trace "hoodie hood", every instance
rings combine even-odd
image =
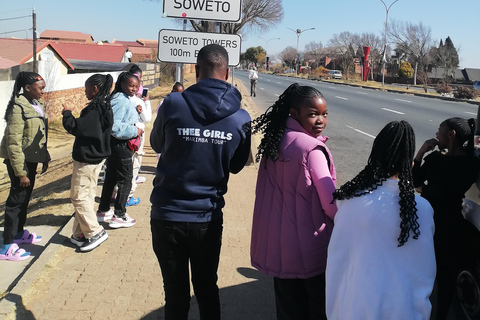
[[[236,112],[240,109],[240,102],[242,98],[240,92],[230,84],[221,80],[210,78],[200,80],[200,81],[186,89],[182,94],[194,117],[198,121],[202,123],[212,123],[227,117]]]

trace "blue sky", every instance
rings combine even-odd
[[[0,17],[0,37],[32,37],[31,24],[31,19],[1,20],[30,14],[34,6],[37,14],[37,31],[40,33],[47,29],[84,32],[92,35],[95,40],[116,40],[157,39],[159,29],[175,29],[182,28],[171,19],[162,17],[162,1],[134,0],[130,1],[120,0],[95,1],[91,0],[77,1],[53,0],[23,0],[3,2]],[[310,28],[316,28],[301,34],[299,45],[301,51],[309,41],[321,41],[325,46],[333,35],[346,31],[353,33],[374,33],[381,36],[385,21],[385,8],[379,0],[283,0],[284,16],[283,20],[279,25],[261,33],[253,33],[243,34],[242,51],[253,46],[266,46],[266,41],[261,39],[281,38],[281,40],[269,40],[267,48],[269,55],[278,53],[288,46],[296,47],[297,35],[287,28],[304,30]],[[480,35],[478,21],[478,15],[480,11],[480,0],[400,0],[392,6],[389,12],[389,20],[408,21],[416,24],[420,22],[431,28],[433,38],[437,42],[450,36],[460,55],[460,67],[480,68]],[[388,7],[394,0],[384,0]],[[4,34],[4,32],[23,30],[15,33]]]

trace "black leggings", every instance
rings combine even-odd
[[[27,209],[31,196],[34,187],[37,167],[38,163],[25,162],[25,167],[27,172],[27,176],[30,181],[30,185],[27,187],[20,187],[20,177],[16,176],[8,158],[3,161],[6,165],[11,184],[10,192],[6,202],[5,217],[5,222],[3,236],[3,244],[9,244],[13,243],[13,238],[17,233],[22,232],[26,221]]]

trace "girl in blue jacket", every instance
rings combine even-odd
[[[139,81],[137,77],[129,72],[122,72],[118,78],[112,96],[111,102],[114,118],[111,140],[111,154],[107,159],[107,163],[106,176],[102,192],[99,208],[97,212],[97,218],[99,222],[110,220],[109,227],[113,228],[130,227],[136,223],[136,220],[130,217],[126,212],[126,203],[132,186],[133,168],[133,164],[132,160],[133,152],[128,145],[128,140],[141,136],[143,130],[134,126],[139,120],[138,114],[129,98],[135,95],[138,89]],[[115,201],[114,210],[110,210],[110,201],[115,185],[119,186]]]

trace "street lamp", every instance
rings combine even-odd
[[[267,40],[262,37],[258,37],[261,39],[265,41],[266,41],[265,54],[265,73],[267,70],[267,54],[268,42],[271,40],[282,40],[279,38],[271,38]]]
[[[299,29],[293,30],[295,29],[288,28],[287,29],[291,30],[296,33],[297,37],[297,44],[296,46],[297,56],[298,54],[299,38],[302,33],[306,31],[313,30],[316,28],[311,28],[303,30]],[[297,63],[296,64],[296,69],[298,75],[298,71],[299,63],[298,59],[296,59]]]
[[[382,59],[383,63],[382,70],[382,86],[384,86],[385,69],[386,57],[386,50],[387,42],[386,44],[387,38],[387,32],[388,14],[390,9],[393,5],[394,4],[400,0],[395,0],[387,9],[387,6],[383,0],[379,0],[383,3],[384,7],[385,5],[386,13],[385,31],[384,38],[384,53]]]

